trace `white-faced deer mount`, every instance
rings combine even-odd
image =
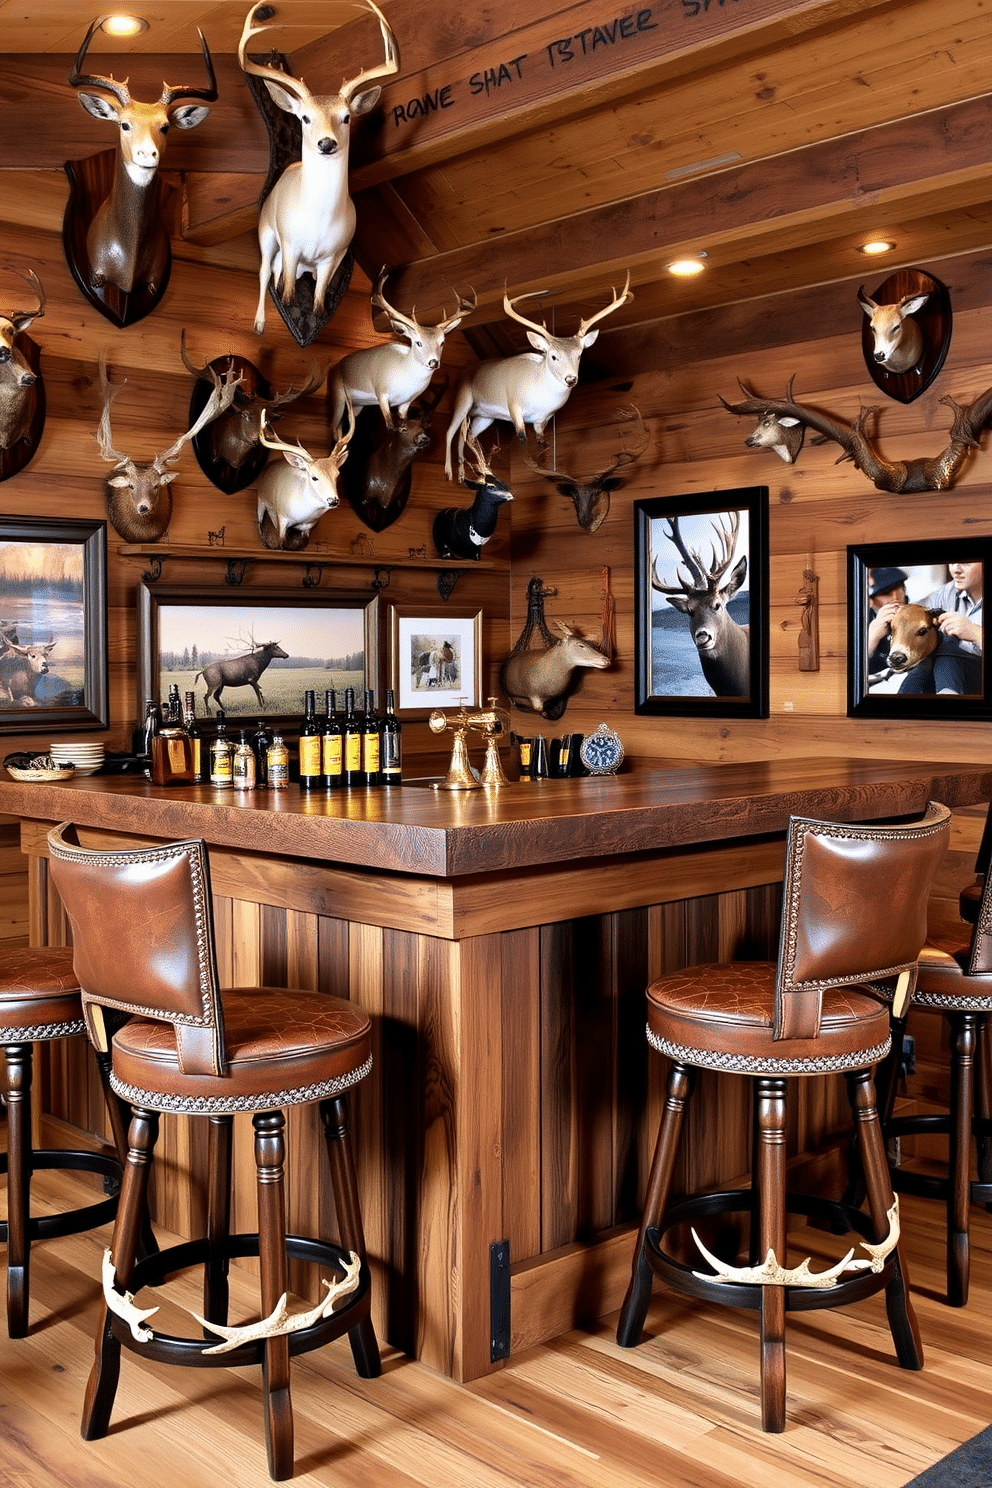
[[[621,448],[607,468],[583,480],[560,471],[547,469],[542,454],[535,462],[528,454],[524,455],[525,464],[554,485],[559,492],[573,502],[579,526],[592,534],[601,526],[610,510],[610,493],[623,486],[626,477],[616,474],[619,470],[632,464],[642,455],[648,444],[650,436],[639,410],[635,407],[617,412],[635,423],[634,448],[627,447],[621,430]]]
[[[862,348],[866,366],[874,382],[886,395],[904,403],[910,403],[931,384],[943,365],[950,343],[952,320],[949,292],[939,280],[914,268],[896,271],[870,295],[861,286],[857,297],[865,316],[862,323]]]
[[[263,411],[260,427],[260,439],[265,448],[283,456],[268,463],[257,483],[257,511],[260,539],[267,548],[297,551],[307,546],[311,530],[325,513],[339,505],[337,486],[339,472],[347,457],[349,443],[355,431],[355,414],[348,403],[349,426],[328,455],[321,458],[311,455],[301,444],[293,445],[268,437],[267,419]]]
[[[372,306],[385,312],[394,335],[403,338],[350,353],[333,368],[329,381],[332,429],[339,432],[348,396],[357,410],[378,405],[388,428],[393,428],[393,407],[404,421],[412,402],[423,394],[440,365],[445,339],[476,306],[476,297],[473,290],[469,299],[458,294],[458,310],[433,326],[422,325],[416,321],[416,307],[408,316],[397,310],[386,300],[383,289],[389,270],[384,266],[380,271],[371,299]]]
[[[620,295],[613,289],[611,303],[590,317],[582,319],[577,332],[569,337],[554,336],[543,323],[538,324],[517,313],[516,304],[535,295],[504,296],[504,309],[509,316],[525,327],[532,350],[505,358],[483,361],[466,373],[455,390],[453,415],[446,436],[446,476],[453,479],[452,443],[458,432],[459,480],[464,478],[464,435],[461,431],[464,423],[475,438],[498,418],[511,421],[521,443],[526,443],[526,426],[531,425],[542,443],[546,422],[564,405],[577,382],[581,353],[595,342],[600,332],[592,327],[631,300],[629,271]]]
[[[44,315],[45,297],[41,282],[32,269],[22,275],[38,300],[37,308],[0,310],[0,480],[5,480],[22,470],[33,456],[40,440],[45,418],[45,391],[39,368],[40,357],[37,346],[24,334],[34,320]]]
[[[109,381],[105,353],[100,352],[99,367],[102,401],[102,415],[96,436],[102,458],[115,466],[107,480],[105,491],[108,516],[114,528],[127,543],[145,543],[157,541],[167,532],[172,513],[172,495],[169,489],[178,472],[169,468],[178,458],[183,448],[212,420],[230,408],[238,385],[236,376],[216,377],[211,396],[196,422],[165,451],[146,463],[139,463],[113,446],[110,415],[112,404],[127,381],[114,386]]]
[[[351,119],[369,113],[378,100],[381,88],[369,85],[398,73],[401,62],[395,35],[373,0],[361,0],[361,5],[378,17],[384,48],[384,61],[342,84],[338,93],[314,95],[305,82],[267,62],[260,62],[247,53],[250,41],[272,28],[268,23],[277,12],[266,0],[258,0],[246,18],[238,50],[240,65],[249,76],[261,79],[272,103],[299,121],[301,157],[285,165],[271,189],[263,193],[258,232],[261,257],[258,302],[253,330],[260,336],[265,329],[265,297],[269,292],[289,329],[300,344],[307,345],[318,335],[350,279],[351,259],[347,258],[356,223],[355,209],[348,190],[348,162]],[[344,283],[333,282],[341,269]]]
[[[147,315],[157,305],[167,285],[171,263],[170,243],[164,220],[165,191],[157,174],[170,127],[192,129],[204,120],[217,96],[216,80],[207,43],[199,32],[208,78],[207,87],[171,86],[164,82],[159,100],[146,104],[131,98],[127,79],[119,83],[111,76],[84,74],[80,68],[100,20],[92,23],[78,52],[68,82],[79,91],[79,100],[86,113],[119,126],[117,149],[85,160],[66,163],[71,190],[63,222],[63,242],[67,260],[79,287],[90,303],[121,328]]]
[[[717,541],[711,541],[709,558],[704,560],[699,551],[689,548],[680,530],[678,517],[668,518],[668,538],[680,554],[687,572],[678,563],[674,583],[666,582],[659,573],[657,553],[652,563],[651,584],[676,609],[686,615],[705,679],[717,697],[744,697],[750,691],[750,626],[738,624],[729,613],[728,602],[743,584],[747,573],[747,554],[734,561],[740,522],[739,511],[727,511],[709,522]]]
[[[979,435],[992,417],[992,387],[988,388],[970,405],[963,407],[948,395],[938,401],[954,410],[949,444],[938,456],[917,457],[904,461],[886,461],[865,431],[866,422],[877,412],[877,408],[862,408],[854,425],[792,400],[793,378],[789,381],[785,399],[760,398],[739,381],[746,400],[735,404],[719,399],[727,410],[737,415],[757,415],[769,411],[781,416],[793,417],[828,440],[838,443],[843,451],[837,463],[849,459],[881,491],[904,494],[950,489],[970,452],[980,448]]]
[[[296,401],[310,395],[319,387],[325,376],[325,369],[315,364],[304,383],[273,394],[268,382],[250,360],[233,354],[216,358],[208,364],[197,368],[186,353],[184,329],[181,342],[181,354],[184,365],[197,380],[190,402],[190,420],[195,422],[213,394],[216,376],[236,378],[237,389],[231,406],[202,429],[192,441],[194,453],[204,474],[225,494],[233,494],[255,483],[266,465],[268,454],[260,439],[260,423],[263,411],[270,426]]]

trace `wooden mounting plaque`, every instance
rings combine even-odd
[[[260,443],[240,466],[234,466],[218,452],[219,434],[225,419],[239,418],[241,401],[251,401],[254,397],[271,398],[271,387],[254,364],[240,355],[230,354],[215,358],[209,365],[220,376],[230,373],[241,378],[241,385],[233,408],[209,424],[192,439],[192,447],[199,466],[208,479],[225,494],[235,494],[256,482],[267,462],[269,453]],[[213,384],[205,377],[196,381],[191,397],[189,415],[190,427],[201,414],[213,390]]]

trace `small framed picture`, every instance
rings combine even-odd
[[[391,606],[387,650],[387,685],[393,689],[397,711],[409,714],[464,705],[473,709],[481,706],[482,659],[481,654],[482,610],[456,610],[430,614],[420,607]]]
[[[848,548],[848,715],[855,716],[950,719],[988,717],[992,711],[984,652],[984,578],[992,559],[992,542],[982,537],[913,542],[894,541]]]

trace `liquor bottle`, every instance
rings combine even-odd
[[[268,788],[272,790],[286,790],[289,782],[289,761],[288,750],[280,734],[275,732],[267,751],[267,776]]]
[[[231,741],[227,738],[225,721],[222,717],[218,722],[216,735],[210,746],[210,784],[217,788],[230,788],[232,784],[233,758],[233,747]]]
[[[329,790],[340,788],[343,781],[343,736],[340,722],[337,717],[335,690],[330,689],[325,692],[326,719],[322,736],[322,767],[324,789]]]
[[[154,699],[146,699],[145,704],[144,718],[134,731],[132,738],[132,753],[139,758],[150,758],[151,752],[151,740],[158,731],[160,724],[159,710],[158,705]]]
[[[183,722],[178,687],[174,684],[170,688],[167,717],[162,727],[151,739],[151,777],[153,784],[170,785],[192,783],[194,779],[192,744]]]
[[[316,719],[314,690],[306,690],[304,696],[304,717],[298,735],[299,780],[301,791],[308,792],[323,788],[322,743],[321,730]]]
[[[361,726],[361,755],[362,783],[368,786],[376,786],[380,784],[380,745],[380,719],[375,709],[374,694],[373,690],[365,690],[365,708]]]
[[[382,783],[386,785],[401,783],[402,752],[401,725],[395,714],[394,707],[394,691],[389,688],[386,692],[385,708],[381,726],[381,747],[380,754]]]
[[[345,691],[345,718],[342,726],[343,738],[343,779],[346,786],[358,786],[364,784],[364,776],[362,768],[362,735],[361,726],[355,715],[354,703],[355,699],[354,689],[349,687]]]
[[[209,747],[202,728],[195,715],[195,695],[191,690],[184,693],[184,723],[191,745],[193,768],[193,778],[195,783],[209,783]]]
[[[232,785],[236,790],[254,790],[256,785],[256,757],[247,735],[247,730],[241,729],[239,742],[234,750],[232,761]]]
[[[251,741],[256,758],[256,785],[262,789],[268,785],[267,756],[269,747],[272,742],[273,736],[271,729],[263,720],[259,719],[256,723],[255,731],[252,735]]]

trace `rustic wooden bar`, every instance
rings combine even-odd
[[[931,798],[959,808],[992,798],[992,768],[942,762],[812,759],[634,770],[613,778],[521,784],[496,792],[442,793],[423,783],[308,800],[295,789],[240,798],[202,786],[169,790],[131,779],[95,776],[63,785],[0,783],[0,811],[19,817],[30,868],[32,940],[64,944],[67,926],[48,883],[45,834],[53,821],[72,820],[90,846],[202,836],[210,847],[220,969],[224,982],[312,986],[355,998],[376,1015],[376,1067],[355,1101],[368,1240],[377,1280],[378,1327],[388,1339],[457,1380],[470,1380],[494,1368],[491,1246],[506,1242],[511,1266],[495,1265],[496,1295],[508,1301],[513,1352],[620,1304],[661,1083],[660,1060],[647,1060],[642,988],[657,972],[695,961],[775,953],[783,834],[791,813],[845,821],[917,813]],[[691,1122],[684,1184],[716,1183],[747,1170],[748,1094],[744,1080],[704,1078]],[[99,1092],[81,1041],[65,1041],[48,1071],[43,1100],[52,1116],[93,1132],[105,1131]],[[302,1230],[333,1223],[330,1195],[309,1182],[321,1138],[310,1113],[293,1112],[290,1223]],[[165,1123],[158,1197],[192,1234],[203,1219],[173,1174],[205,1166],[184,1122]],[[809,1152],[842,1128],[844,1101],[835,1081],[809,1080],[789,1141],[792,1153]],[[239,1144],[234,1223],[250,1228],[250,1144]]]

